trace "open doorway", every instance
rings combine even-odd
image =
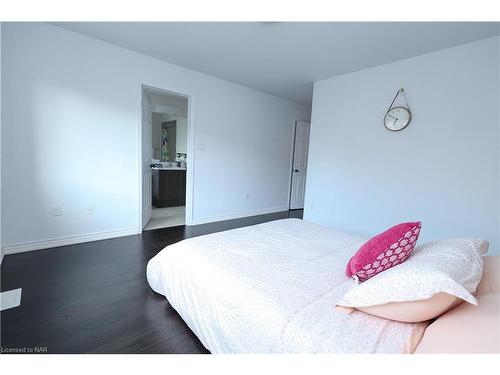
[[[189,97],[149,87],[143,87],[142,93],[142,230],[151,230],[182,225],[186,225],[186,210],[188,193],[188,153]]]

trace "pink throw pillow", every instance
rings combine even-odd
[[[421,222],[409,222],[396,225],[372,238],[362,245],[353,257],[349,261],[346,268],[346,273],[348,277],[352,277],[356,276],[360,281],[365,281],[379,273],[405,261],[411,254],[416,244],[421,227]]]

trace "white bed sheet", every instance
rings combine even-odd
[[[322,226],[297,219],[286,219],[188,239],[165,248],[148,262],[147,277],[151,288],[166,297],[207,349],[214,353],[293,353],[297,352],[360,353],[402,353],[408,350],[408,343],[416,332],[423,332],[425,323],[410,324],[387,320],[356,311],[348,314],[334,310],[336,303],[348,289],[353,287],[353,281],[345,276],[345,264],[366,239],[335,231]]]

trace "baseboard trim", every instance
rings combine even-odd
[[[242,212],[235,214],[215,216],[199,218],[193,218],[192,225],[197,225],[210,223],[228,220],[243,218],[253,216],[268,214],[290,210],[288,206],[281,206],[277,207],[252,211]]]
[[[117,230],[97,232],[79,235],[68,236],[52,239],[28,242],[18,243],[3,246],[2,255],[7,255],[50,248],[64,246],[113,238],[138,234],[143,231],[135,227],[129,228]]]
[[[79,235],[76,235],[44,240],[11,244],[4,245],[1,251],[2,261],[4,256],[19,253],[39,250],[76,244],[132,235],[140,234],[142,230],[135,227],[117,230],[97,232]],[[282,206],[272,208],[243,212],[227,215],[223,215],[197,218],[193,218],[192,225],[197,225],[235,219],[280,212],[289,210],[289,206]]]

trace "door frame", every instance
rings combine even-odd
[[[173,95],[179,96],[187,99],[188,103],[187,134],[187,150],[188,156],[187,160],[186,181],[186,206],[185,225],[191,226],[193,222],[194,182],[194,143],[195,137],[194,114],[194,97],[188,94],[161,88],[145,84],[139,84],[139,102],[138,131],[138,153],[137,157],[138,165],[138,217],[138,234],[143,232],[142,220],[143,180],[143,168],[142,157],[143,151],[142,144],[143,138],[142,101],[144,90],[160,94]]]
[[[297,123],[300,122],[306,122],[310,124],[311,124],[311,120],[305,120],[294,118],[293,123],[293,134],[291,148],[291,154],[289,170],[290,172],[290,176],[288,190],[288,206],[289,210],[292,210],[291,205],[292,192],[292,188],[294,169],[295,149],[295,145],[297,129]],[[306,180],[305,184],[307,184],[307,174],[306,176]],[[309,137],[309,141],[310,143],[310,139]],[[309,146],[308,149],[309,151]],[[295,209],[298,210],[300,209]]]

